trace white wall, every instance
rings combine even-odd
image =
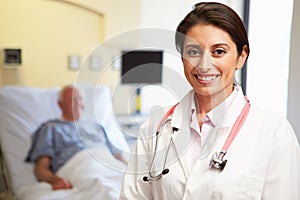
[[[290,60],[290,69],[288,93],[288,111],[287,116],[289,120],[294,128],[298,138],[298,141],[300,141],[300,125],[299,121],[300,105],[299,106],[300,98],[300,58],[299,54],[300,50],[300,2],[299,0],[295,0],[294,3],[293,24],[292,27],[291,37]]]
[[[203,1],[197,0],[163,0],[165,1],[157,0],[142,0],[141,9],[141,26],[143,27],[160,28],[175,31],[177,26],[181,20],[185,17],[188,12],[192,10],[193,6],[197,3]],[[242,10],[243,6],[243,0],[205,0],[208,1],[215,1],[230,5],[236,11],[242,16],[243,14]]]
[[[250,3],[249,38],[250,46],[250,56],[248,61],[247,74],[247,94],[253,105],[255,105],[263,108],[286,116],[287,108],[288,74],[289,76],[289,54],[290,36],[292,12],[293,0],[251,0]]]
[[[142,113],[148,113],[151,107],[155,105],[171,105],[180,100],[191,88],[184,76],[181,58],[175,47],[175,30],[180,21],[192,9],[193,1],[171,0],[160,1],[162,0],[142,0],[141,14],[141,28],[153,28],[162,33],[154,40],[158,40],[166,44],[157,46],[164,47],[163,64],[164,64],[163,73],[163,83],[161,89],[157,86],[149,86],[142,90]],[[154,88],[157,92],[153,92]],[[143,42],[142,46],[145,46]]]

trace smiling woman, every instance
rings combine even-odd
[[[153,110],[149,119],[141,127],[134,152],[128,166],[128,172],[124,177],[121,199],[198,199],[202,200],[213,199],[219,200],[244,199],[262,200],[269,199],[275,200],[286,199],[299,200],[300,176],[299,170],[300,164],[300,149],[292,127],[285,118],[252,106],[240,87],[235,82],[235,73],[242,68],[249,55],[249,44],[244,24],[234,10],[224,4],[213,2],[204,2],[195,5],[194,9],[182,20],[177,28],[176,37],[176,47],[181,54],[185,76],[192,88],[180,102],[174,107]]]
[[[208,112],[229,96],[233,89],[233,84],[235,80],[235,71],[241,69],[248,57],[250,51],[249,44],[247,37],[247,33],[242,21],[234,12],[231,8],[224,6],[229,15],[216,14],[217,11],[212,12],[210,7],[215,5],[206,5],[201,3],[197,6],[196,4],[194,12],[189,13],[185,19],[180,23],[177,29],[176,42],[176,46],[183,58],[184,69],[187,79],[195,91],[198,101],[209,102],[210,106],[203,106],[201,110],[200,119]],[[197,15],[195,13],[199,12],[201,9],[201,14]]]

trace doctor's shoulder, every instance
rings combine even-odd
[[[296,135],[292,126],[285,116],[281,115],[282,114],[277,113],[257,107],[251,106],[251,107],[248,118],[249,118],[248,123],[250,127],[252,127],[253,131],[258,131],[261,136],[263,135],[264,136],[270,138],[278,138],[291,137],[296,139],[297,141]]]
[[[140,134],[144,132],[144,134],[155,134],[156,130],[164,116],[172,106],[168,106],[164,107],[160,106],[156,106],[152,107],[148,118],[141,126],[139,131],[140,133]]]

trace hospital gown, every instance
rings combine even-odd
[[[108,139],[108,138],[103,127],[97,123],[86,121],[71,122],[58,119],[54,119],[46,122],[39,127],[37,131],[33,134],[32,143],[30,150],[26,159],[26,162],[35,162],[39,157],[44,156],[48,156],[51,158],[50,169],[54,173],[70,159],[74,155],[78,152],[85,149],[103,145],[107,146],[113,155],[120,153],[120,150],[114,147]]]

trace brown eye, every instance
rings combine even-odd
[[[221,56],[227,52],[223,49],[217,49],[212,53],[216,56]]]
[[[186,55],[190,57],[197,57],[201,55],[201,51],[200,50],[195,48],[190,48],[192,49],[188,49],[186,52]]]

